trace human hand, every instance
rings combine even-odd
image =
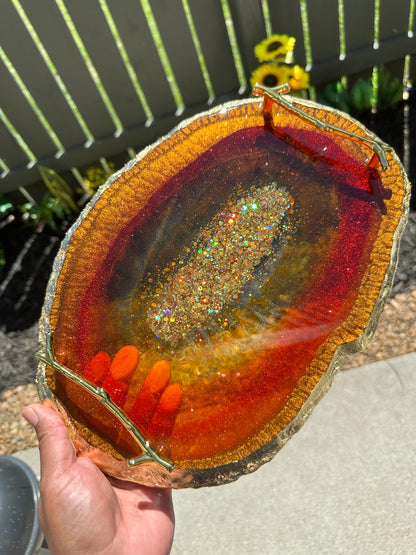
[[[64,423],[54,410],[40,404],[33,404],[26,407],[22,413],[25,419],[35,428],[39,441],[41,469],[39,519],[52,555],[123,554],[156,554],[169,553],[173,541],[174,523],[174,513],[170,490],[147,487],[106,476],[88,458],[77,457]]]

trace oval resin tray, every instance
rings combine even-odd
[[[41,347],[38,381],[41,398],[61,412],[79,454],[90,457],[106,473],[148,485],[170,487],[194,487],[226,483],[254,470],[273,456],[307,418],[332,381],[343,355],[363,347],[373,332],[393,278],[399,240],[406,218],[410,186],[395,153],[351,117],[311,102],[283,96],[284,89],[255,88],[260,98],[231,102],[187,120],[167,136],[145,150],[102,186],[65,237],[52,270],[41,321]]]

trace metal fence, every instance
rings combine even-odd
[[[17,190],[39,180],[38,165],[42,164],[61,173],[70,171],[82,186],[83,180],[79,168],[126,150],[126,159],[170,129],[182,118],[207,108],[212,104],[249,92],[249,75],[257,64],[253,51],[255,44],[273,33],[284,33],[296,37],[295,60],[310,72],[312,84],[317,85],[364,71],[370,74],[374,66],[395,62],[394,69],[406,82],[413,76],[412,57],[416,51],[416,43],[413,33],[415,0],[2,0],[0,16],[0,193]]]

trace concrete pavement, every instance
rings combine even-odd
[[[416,553],[416,352],[403,356],[340,372],[330,390],[301,430],[289,442],[272,461],[254,473],[226,486],[174,492],[177,527],[172,555],[249,554],[335,554]],[[15,455],[27,462],[39,474],[38,450],[32,449]]]

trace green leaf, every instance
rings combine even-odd
[[[78,212],[79,211],[77,206],[73,199],[73,192],[71,188],[64,179],[60,176],[53,170],[44,166],[39,166],[39,171],[42,178],[51,193],[58,199],[66,203],[70,210],[74,212]]]
[[[380,66],[379,71],[378,83],[377,98],[377,108],[381,110],[387,109],[402,100],[403,94],[403,83],[397,78],[392,78],[390,74],[386,71],[383,66]]]
[[[362,79],[358,79],[351,89],[349,93],[349,97],[348,102],[352,113],[358,113],[371,108],[372,88],[371,84],[369,82]]]
[[[327,85],[322,93],[318,94],[318,101],[322,103],[346,112],[349,112],[348,96],[348,92],[341,81],[337,81]]]
[[[0,198],[0,220],[4,219],[5,218],[14,210],[14,206],[13,205],[10,201],[5,195],[1,195]]]

